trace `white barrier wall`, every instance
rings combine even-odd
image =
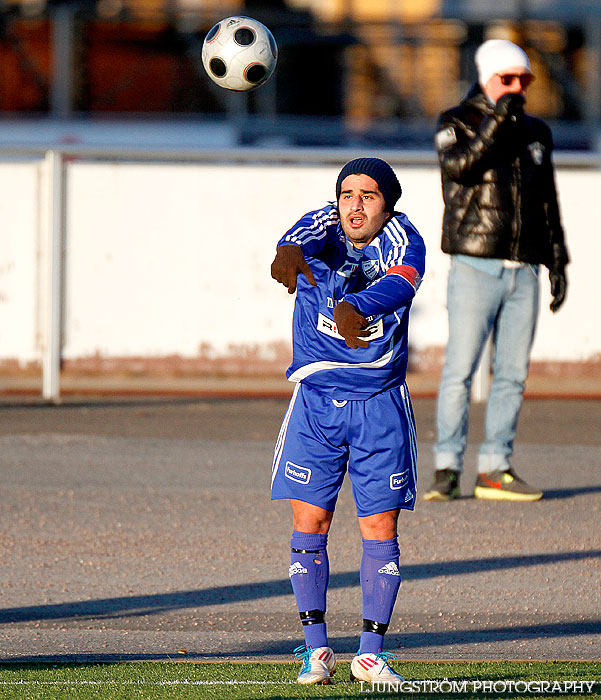
[[[339,167],[294,165],[136,164],[77,163],[68,164],[65,299],[63,358],[168,356],[217,358],[255,352],[266,359],[275,358],[276,347],[289,343],[293,298],[270,278],[269,269],[277,239],[299,216],[331,199]],[[0,164],[0,184],[3,194],[0,209],[0,361],[38,362],[41,353],[45,224],[43,195],[46,175],[42,163]],[[568,241],[573,260],[569,268],[570,285],[567,302],[556,316],[548,310],[549,296],[546,271],[542,270],[542,312],[532,359],[552,361],[586,361],[601,355],[601,330],[590,314],[601,302],[601,278],[597,270],[601,252],[600,171],[559,169],[557,178]],[[443,347],[447,339],[445,292],[448,258],[440,252],[441,194],[437,167],[396,167],[404,191],[400,205],[424,236],[428,251],[426,275],[414,306],[410,341],[417,350]]]
[[[41,169],[39,165],[15,163],[0,165],[0,190],[2,194],[0,201],[0,360],[15,359],[24,362],[40,358],[40,319],[38,303],[41,280],[40,265],[41,224],[39,217],[41,207],[40,184]]]

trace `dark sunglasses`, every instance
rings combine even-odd
[[[519,81],[522,88],[528,87],[535,77],[530,74],[497,74],[503,86],[508,86],[512,85],[515,80]]]

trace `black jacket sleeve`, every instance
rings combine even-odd
[[[491,160],[499,149],[497,135],[503,120],[494,113],[485,115],[478,125],[474,127],[472,134],[468,133],[464,124],[453,117],[452,112],[444,112],[438,120],[436,135],[436,146],[441,167],[451,179],[459,183],[470,183],[490,167]]]
[[[570,260],[568,251],[566,245],[564,231],[562,225],[551,155],[553,148],[553,141],[551,131],[545,123],[541,122],[546,132],[546,138],[548,146],[545,167],[545,208],[549,232],[552,251],[552,266],[564,267]]]

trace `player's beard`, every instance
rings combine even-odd
[[[383,221],[371,219],[364,214],[351,213],[341,220],[341,225],[344,233],[347,238],[355,247],[360,248],[367,246],[380,232],[391,216],[387,213]],[[357,228],[350,225],[350,219],[360,217],[363,221],[362,225]]]

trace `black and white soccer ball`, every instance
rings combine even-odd
[[[271,31],[257,20],[242,16],[234,16],[223,19],[213,26],[206,36],[202,48],[202,62],[210,78],[218,85],[229,90],[244,91],[255,89],[267,81],[274,71],[277,60],[277,46]]]

